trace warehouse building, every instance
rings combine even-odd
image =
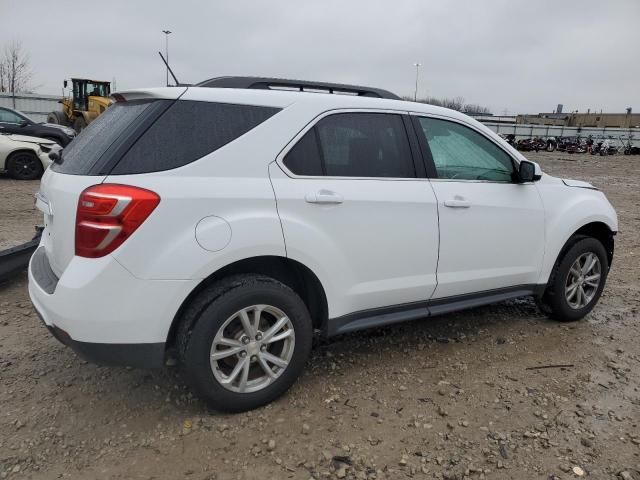
[[[540,113],[536,115],[518,115],[516,118],[516,124],[542,125],[576,127],[618,128],[640,128],[640,114],[632,112],[630,107],[626,113],[597,113],[593,112],[579,113],[575,112],[567,113]]]

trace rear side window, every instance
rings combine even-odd
[[[315,129],[312,129],[303,136],[287,154],[284,160],[285,164],[290,171],[297,175],[310,176],[323,176],[323,169]]]
[[[284,163],[294,174],[303,175],[345,177],[366,177],[415,178],[415,170],[407,136],[401,116],[393,114],[371,113],[345,113],[331,115],[320,120],[292,149],[284,159]]]
[[[216,150],[244,134],[277,113],[281,109],[268,107],[193,101],[177,101],[154,122],[129,150],[111,172],[113,174],[133,174],[160,171],[176,168],[192,162]]]
[[[129,129],[137,122],[139,118],[155,104],[163,103],[162,101],[156,102],[145,101],[147,102],[119,102],[112,105],[101,115],[87,126],[64,150],[61,163],[55,163],[51,166],[52,170],[65,174],[86,175],[96,174],[93,169],[100,161],[110,147]]]

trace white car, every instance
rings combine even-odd
[[[48,155],[53,149],[60,149],[56,142],[46,139],[20,135],[10,135],[0,134],[0,171],[7,171],[9,175],[16,179],[25,180],[33,180],[39,178],[51,163],[51,161]]]
[[[239,412],[270,402],[285,392],[301,372],[310,352],[313,331],[330,336],[530,295],[553,317],[565,321],[583,318],[599,300],[611,264],[618,225],[615,212],[603,193],[585,182],[549,177],[486,127],[463,114],[442,108],[400,100],[389,92],[361,87],[263,79],[221,78],[195,86],[139,90],[115,94],[116,103],[84,130],[45,173],[35,204],[44,212],[45,231],[29,267],[29,292],[35,308],[54,335],[83,356],[98,363],[160,368],[169,359],[178,359],[193,389],[215,408]]]

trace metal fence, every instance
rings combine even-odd
[[[624,140],[629,141],[640,140],[640,129],[634,128],[619,128],[573,127],[544,125],[522,124],[509,124],[486,121],[481,122],[497,133],[505,134],[515,134],[516,140],[538,137],[542,138],[559,137],[578,137],[585,138],[590,136],[594,139],[610,139],[616,141]]]
[[[8,107],[19,111],[25,114],[29,117],[38,122],[45,122],[48,113],[55,110],[60,110],[61,106],[58,102],[61,97],[48,95],[22,93],[13,95],[5,92],[0,93],[0,107]]]

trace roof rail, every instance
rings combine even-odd
[[[257,77],[245,77],[227,76],[209,79],[194,85],[199,87],[220,88],[255,89],[276,89],[280,88],[291,89],[296,89],[302,92],[307,91],[319,91],[328,93],[349,94],[360,96],[393,99],[401,99],[393,93],[383,89],[352,85],[309,81],[273,78]]]

